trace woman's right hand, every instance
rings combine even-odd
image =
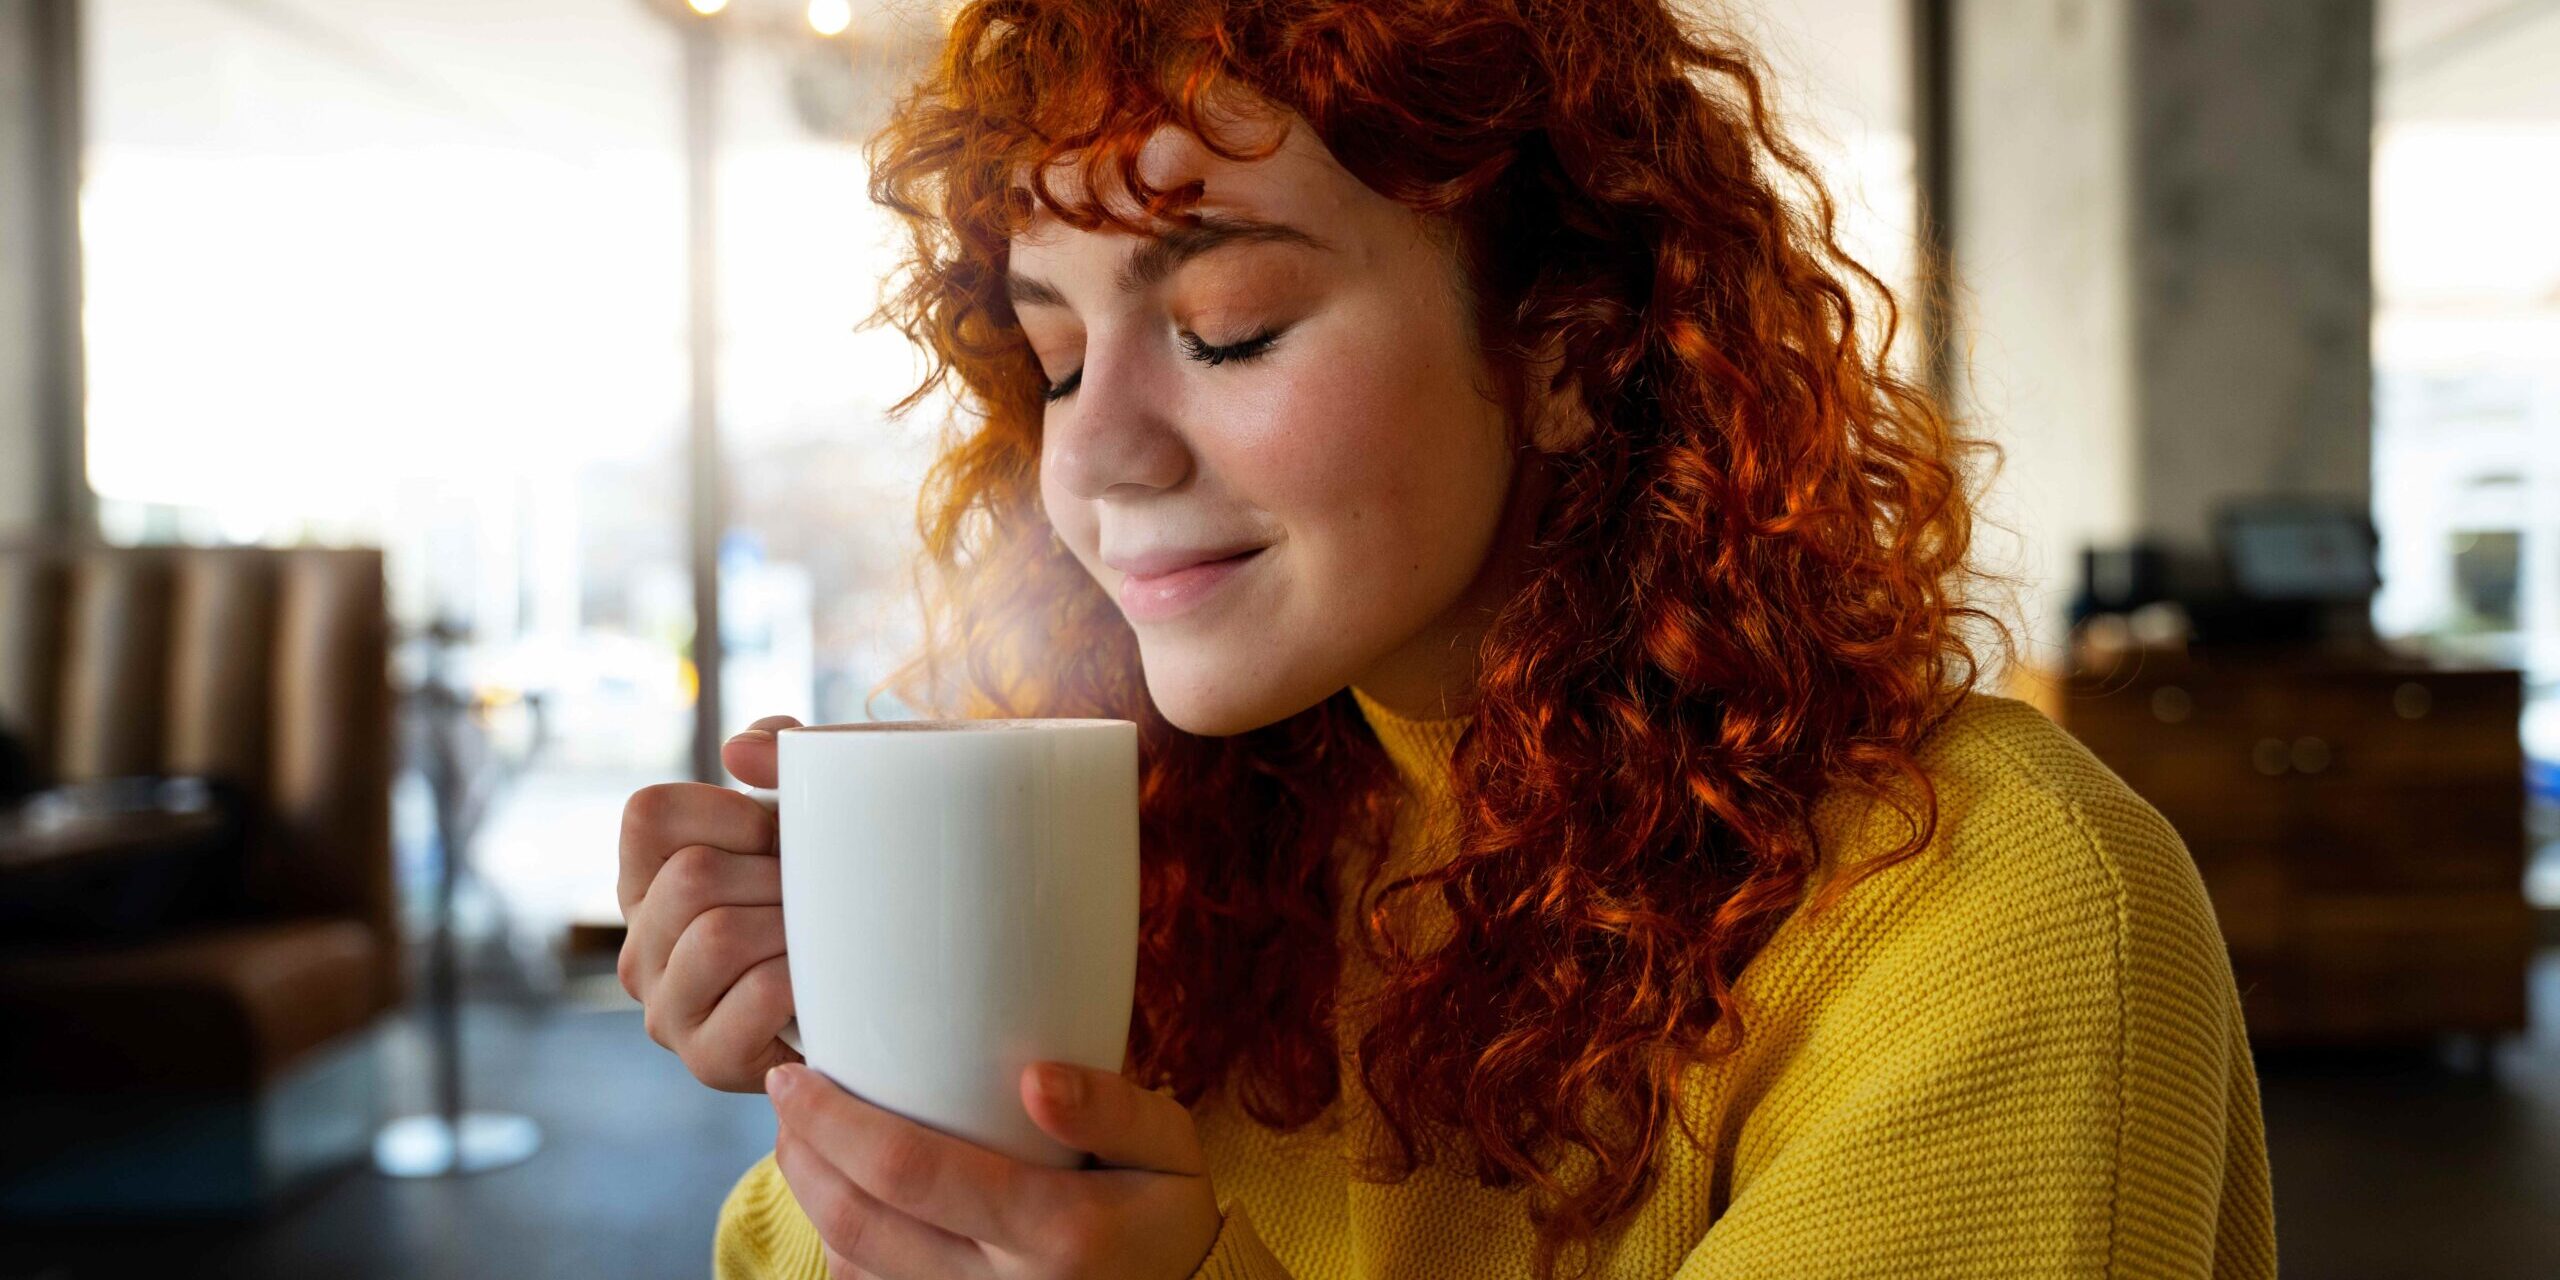
[[[751,795],[710,783],[670,782],[642,787],[627,800],[621,830],[618,894],[628,933],[617,964],[622,986],[644,1006],[644,1025],[652,1040],[676,1053],[698,1079],[725,1092],[762,1092],[767,1069],[803,1058],[777,1037],[795,1009],[786,965],[776,817]],[[749,786],[773,788],[777,770],[774,729],[799,726],[792,716],[762,718],[722,746],[723,767]]]

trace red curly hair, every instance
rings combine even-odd
[[[1910,820],[1906,843],[1829,884],[1810,910],[1931,840],[1937,800],[1913,753],[1981,675],[1965,619],[2010,628],[1965,600],[1972,515],[1958,437],[1944,411],[1887,365],[1897,314],[1888,289],[1839,249],[1823,183],[1774,126],[1758,60],[1742,42],[1650,0],[976,0],[870,146],[873,198],[904,218],[912,250],[881,309],[930,362],[901,414],[955,377],[964,414],[929,474],[919,511],[927,633],[920,652],[877,688],[946,715],[1125,717],[1140,725],[1143,934],[1129,1069],[1189,1104],[1224,1085],[1258,1124],[1294,1129],[1337,1099],[1338,858],[1381,847],[1392,821],[1393,770],[1346,690],[1282,722],[1222,739],[1180,732],[1152,706],[1129,625],[1052,532],[1038,502],[1044,380],[1003,293],[1008,241],[1039,207],[1081,229],[1150,230],[1098,203],[1015,186],[1055,162],[1080,166],[1091,194],[1111,175],[1151,219],[1187,223],[1201,184],[1151,189],[1136,167],[1142,143],[1168,123],[1237,161],[1216,136],[1226,89],[1296,112],[1353,176],[1452,231],[1481,350],[1516,414],[1530,351],[1552,338],[1598,429],[1556,461],[1559,487],[1539,519],[1529,578],[1484,636],[1473,719],[1457,750],[1458,846],[1446,863],[1390,881],[1361,916],[1383,978],[1356,1062],[1398,1153],[1381,1178],[1460,1157],[1490,1186],[1526,1185],[1541,1277],[1635,1211],[1686,1069],[1739,1043],[1731,985],[1822,866],[1812,800],[1832,785],[1874,793]],[[1448,906],[1446,942],[1419,952],[1399,934],[1395,897],[1425,891]]]

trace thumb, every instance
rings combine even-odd
[[[777,747],[772,730],[801,726],[796,718],[786,715],[775,715],[757,720],[746,730],[724,743],[721,750],[723,766],[741,782],[754,787],[773,788],[777,786]]]
[[[1206,1170],[1190,1111],[1169,1094],[1146,1089],[1123,1076],[1075,1064],[1048,1062],[1031,1064],[1023,1073],[1020,1090],[1029,1115],[1044,1132],[1069,1146],[1092,1153],[1106,1166],[1196,1176]]]

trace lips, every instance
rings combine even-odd
[[[1212,548],[1161,548],[1130,556],[1104,555],[1104,563],[1136,579],[1161,577],[1189,567],[1234,559],[1261,549],[1260,544],[1237,544]]]
[[[1163,622],[1191,611],[1218,593],[1223,584],[1249,571],[1266,548],[1259,547],[1210,560],[1194,559],[1189,563],[1151,575],[1127,574],[1119,585],[1118,595],[1125,614],[1135,622]]]
[[[1252,548],[1227,554],[1193,557],[1150,572],[1131,572],[1128,577],[1143,582],[1170,578],[1189,570],[1218,565],[1242,559],[1260,548]]]

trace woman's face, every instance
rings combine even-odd
[[[1159,187],[1204,178],[1200,214],[1229,228],[1190,237],[1164,223],[1162,239],[1076,230],[1046,215],[1011,243],[1011,294],[1047,385],[1040,473],[1042,500],[1055,532],[1132,623],[1151,695],[1168,720],[1192,734],[1228,735],[1285,719],[1352,683],[1407,714],[1444,715],[1468,709],[1476,637],[1509,588],[1508,556],[1495,554],[1522,515],[1512,434],[1491,392],[1459,292],[1456,260],[1413,211],[1364,187],[1290,114],[1284,146],[1260,162],[1228,162],[1170,126],[1149,140],[1141,171]],[[1063,168],[1050,181],[1065,199],[1081,191]]]

